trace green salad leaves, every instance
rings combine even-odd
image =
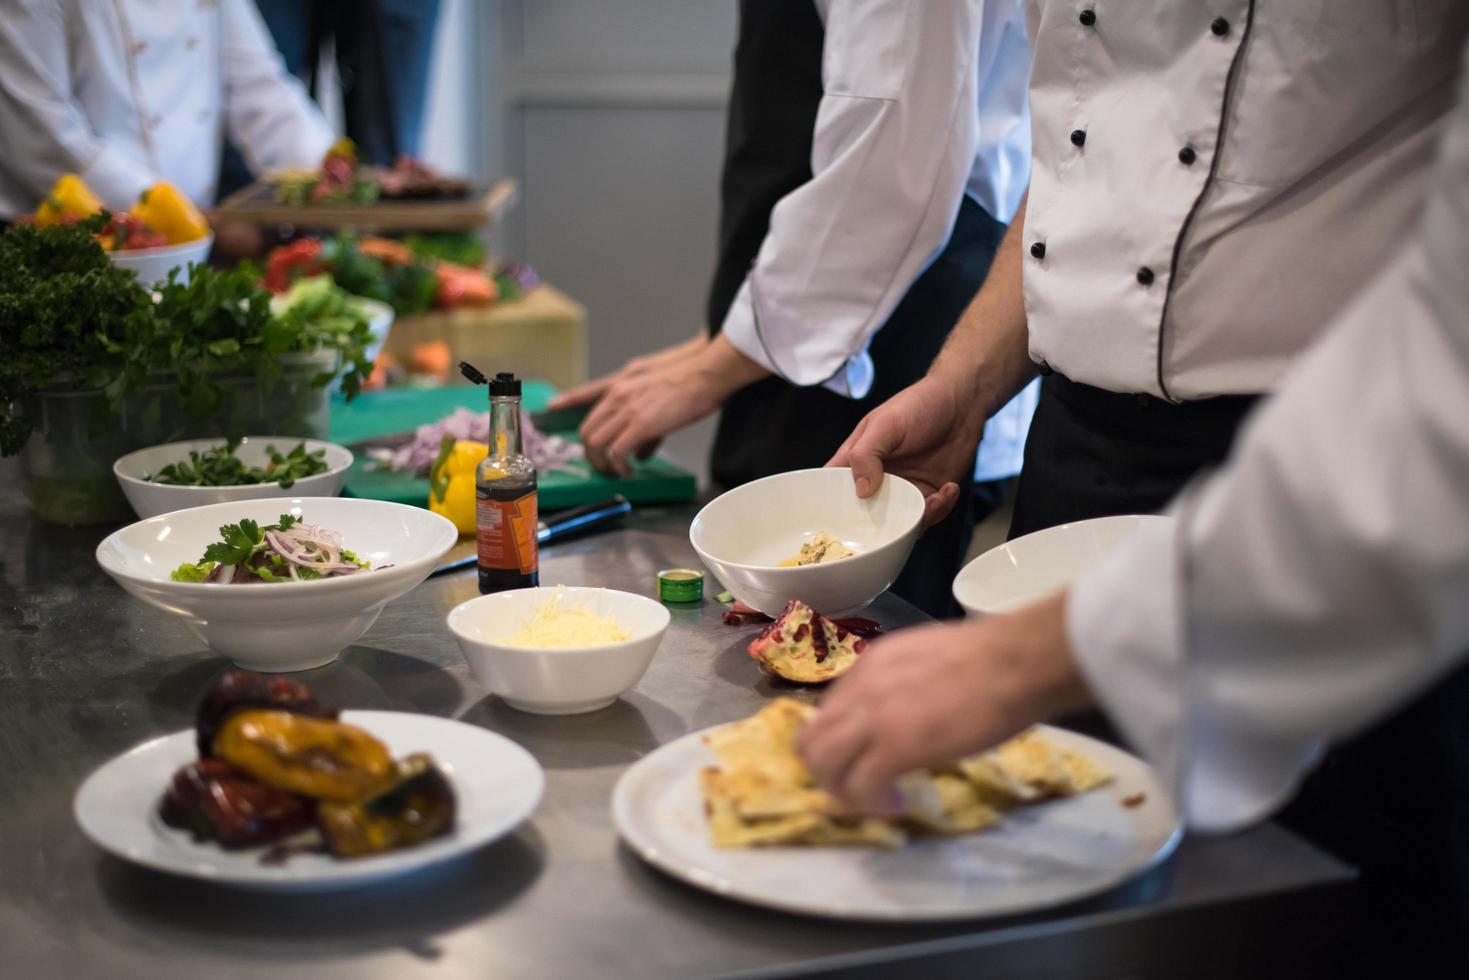
[[[269,461],[265,467],[248,466],[235,455],[240,444],[238,440],[231,440],[221,446],[201,452],[191,451],[188,459],[163,467],[158,473],[144,478],[159,484],[189,486],[233,486],[278,483],[282,489],[289,489],[300,479],[326,472],[330,468],[324,459],[325,449],[308,452],[304,442],[298,444],[287,453],[281,454],[272,444],[264,447]]]

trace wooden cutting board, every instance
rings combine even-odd
[[[468,197],[458,200],[397,200],[381,199],[368,203],[351,202],[290,205],[277,202],[275,186],[267,182],[256,182],[227,197],[216,207],[222,219],[261,225],[286,225],[322,229],[349,229],[361,232],[388,230],[395,231],[425,231],[474,229],[493,224],[516,197],[516,182],[509,177],[475,186]]]
[[[349,403],[340,395],[333,397],[330,427],[330,441],[346,445],[399,434],[447,416],[460,406],[481,412],[487,409],[487,394],[482,387],[456,386],[426,389],[395,389],[365,393]],[[539,507],[547,512],[599,501],[620,493],[634,504],[693,500],[697,491],[695,475],[667,461],[656,457],[635,464],[632,477],[611,479],[595,472],[583,461],[569,464],[567,469],[539,473]],[[411,475],[371,469],[362,453],[347,474],[343,495],[426,507],[429,481]],[[523,404],[530,413],[543,410],[557,390],[546,382],[528,381],[523,384]],[[575,432],[559,432],[563,437],[574,438]]]

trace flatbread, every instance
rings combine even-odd
[[[938,813],[916,811],[907,818],[911,823],[931,833],[948,835],[979,831],[999,823],[1002,818],[1001,812],[987,804],[981,797],[974,784],[961,776],[950,774],[940,774],[932,777],[931,785],[940,802]]]
[[[712,840],[717,847],[796,846],[903,846],[910,830],[931,836],[978,832],[1001,823],[1007,811],[1049,799],[1082,793],[1109,782],[1113,775],[1086,755],[1061,747],[1034,728],[985,753],[965,758],[937,771],[908,773],[897,782],[909,809],[900,817],[886,818],[847,812],[837,798],[817,787],[795,748],[800,731],[817,713],[816,708],[790,698],[777,698],[749,718],[714,731],[704,738],[721,765],[700,770],[699,778]]]
[[[765,759],[774,756],[795,756],[797,736],[806,723],[816,716],[817,708],[783,696],[772,701],[750,718],[721,727],[705,737],[705,742],[723,765],[733,765],[747,758]]]

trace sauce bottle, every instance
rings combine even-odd
[[[489,453],[476,469],[476,514],[479,590],[483,594],[538,585],[538,512],[537,475],[533,462],[521,453],[521,380],[503,371],[490,380],[490,412]]]

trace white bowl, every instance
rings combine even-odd
[[[491,691],[519,710],[540,714],[569,714],[593,711],[611,704],[621,695],[634,687],[647,669],[670,622],[670,613],[662,604],[643,596],[608,589],[579,587],[541,587],[493,593],[469,600],[452,609],[447,619],[473,675]],[[574,649],[538,649],[510,646],[504,642],[559,592],[566,606],[583,608],[616,621],[630,637],[626,641]]]
[[[190,451],[202,452],[222,446],[226,440],[219,438],[192,440],[154,446],[127,454],[114,462],[113,471],[127,499],[141,519],[203,505],[253,499],[297,497],[331,497],[339,494],[354,457],[347,448],[328,442],[292,437],[250,436],[242,439],[235,455],[249,466],[264,466],[268,461],[266,446],[273,446],[278,452],[287,453],[304,441],[308,452],[325,451],[326,472],[299,479],[287,490],[276,483],[221,487],[179,486],[150,482],[143,477],[156,473],[169,464],[188,460]]]
[[[165,281],[170,271],[176,268],[180,270],[178,281],[185,284],[189,282],[189,264],[206,262],[213,245],[215,235],[211,232],[198,240],[153,248],[117,251],[107,253],[115,265],[134,271],[140,284],[148,286]]]
[[[988,550],[968,563],[955,578],[952,593],[970,616],[1007,611],[1042,598],[1070,585],[1086,570],[1100,561],[1121,542],[1141,527],[1153,523],[1169,522],[1174,518],[1152,515],[1126,515],[1087,520],[1053,527],[1034,532]]]
[[[100,566],[133,596],[179,617],[212,649],[248,669],[263,671],[303,670],[325,664],[369,629],[386,604],[421,583],[458,539],[458,531],[448,519],[416,507],[364,499],[298,497],[230,502],[193,508],[140,521],[109,535],[95,552]],[[242,585],[173,582],[168,576],[179,564],[198,561],[207,545],[219,539],[218,527],[248,518],[262,525],[274,523],[283,512],[341,533],[344,546],[372,563],[375,570],[319,581]]]
[[[735,598],[770,616],[778,616],[791,599],[799,599],[825,615],[842,615],[866,606],[891,585],[902,569],[919,534],[924,505],[922,493],[906,480],[888,474],[877,493],[865,500],[857,498],[849,468],[824,468],[786,472],[748,483],[724,493],[704,507],[693,520],[689,538],[700,559]],[[780,562],[798,554],[802,545],[824,530],[857,551],[854,556],[823,564],[800,567],[779,567]]]

